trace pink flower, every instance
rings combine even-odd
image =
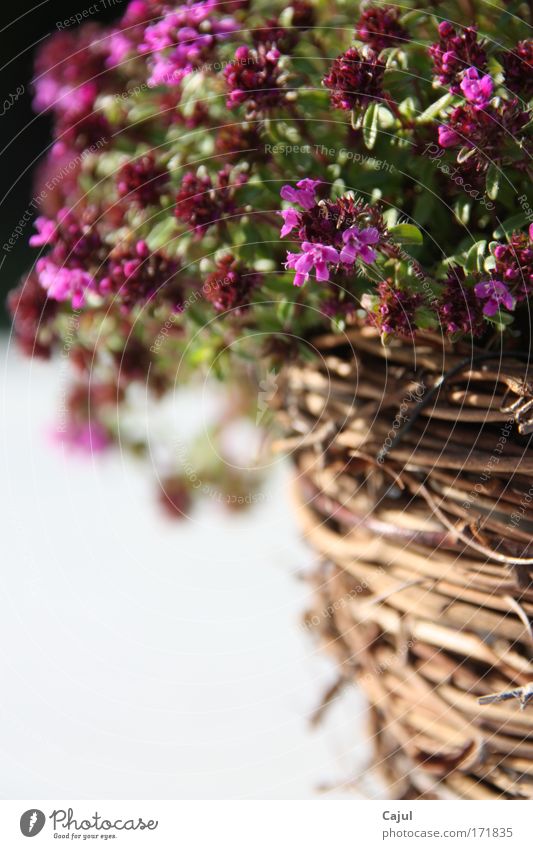
[[[79,268],[70,269],[65,267],[59,267],[46,257],[38,260],[36,267],[39,277],[39,282],[47,292],[49,297],[58,301],[64,301],[71,298],[73,308],[77,309],[83,306],[87,290],[94,288],[94,281],[91,275]]]
[[[500,309],[502,305],[509,310],[513,310],[516,302],[514,297],[512,296],[507,287],[502,281],[491,279],[491,280],[480,282],[474,288],[474,292],[478,298],[486,300],[483,309],[485,315],[490,317],[495,315]]]
[[[301,217],[299,212],[291,208],[291,209],[279,211],[279,215],[284,219],[284,224],[281,230],[280,235],[282,238],[290,234],[294,229],[300,225]]]
[[[108,51],[108,57],[106,63],[107,67],[114,68],[118,66],[129,56],[133,53],[135,48],[129,37],[119,30],[112,32],[108,39],[107,47]]]
[[[329,280],[329,272],[328,263],[332,263],[337,264],[340,260],[338,251],[333,247],[317,243],[312,243],[304,241],[301,246],[302,248],[302,254],[288,252],[285,268],[295,268],[296,274],[293,282],[295,286],[302,286],[309,278],[310,271],[314,267],[316,270],[316,279],[319,281],[325,281]]]
[[[379,240],[379,232],[375,227],[371,227],[363,229],[353,226],[346,230],[342,235],[344,246],[340,254],[340,261],[352,265],[358,257],[368,264],[375,262],[378,254],[369,246],[376,244]]]
[[[73,421],[67,423],[65,427],[54,429],[51,434],[53,441],[64,445],[73,452],[79,452],[85,454],[94,454],[103,452],[110,445],[111,441],[107,432],[101,424],[95,421],[91,422],[79,423]]]
[[[478,108],[483,108],[487,106],[493,93],[493,82],[491,77],[487,74],[480,78],[478,71],[474,68],[469,68],[465,73],[460,85],[461,90],[465,96],[466,100],[473,104]]]
[[[296,188],[289,185],[284,185],[280,192],[280,196],[285,200],[299,205],[305,209],[311,209],[316,203],[316,199],[315,195],[317,186],[323,181],[306,178],[301,180],[296,184]]]
[[[152,73],[148,81],[149,86],[177,84],[189,73],[201,66],[202,61],[209,59],[218,42],[237,29],[237,24],[233,18],[229,17],[218,19],[215,14],[217,10],[217,0],[205,0],[205,2],[185,4],[166,14],[158,21],[147,26],[144,33],[144,40],[139,47],[139,52],[151,54],[150,64]]]
[[[457,146],[460,142],[460,138],[458,134],[451,128],[445,125],[438,126],[438,140],[441,147],[446,148]]]
[[[35,226],[38,232],[34,235],[30,237],[29,242],[30,246],[34,247],[38,247],[50,244],[54,239],[57,233],[57,228],[55,222],[40,215],[35,221]]]

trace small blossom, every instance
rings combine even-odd
[[[301,217],[299,212],[293,209],[279,211],[279,215],[284,218],[284,223],[280,233],[281,238],[282,238],[288,235],[296,228],[300,226],[301,221]]]
[[[57,234],[57,227],[55,222],[42,216],[38,216],[35,221],[35,225],[38,233],[30,237],[29,242],[30,246],[37,247],[48,245],[53,242]]]
[[[302,249],[302,253],[294,253],[288,252],[287,257],[286,268],[295,268],[296,274],[293,281],[295,286],[302,286],[309,278],[311,269],[315,267],[316,275],[316,279],[321,282],[329,280],[329,272],[328,263],[338,264],[340,260],[338,251],[334,248],[330,246],[317,243],[304,242],[301,244]]]
[[[354,226],[344,231],[342,237],[344,245],[340,254],[340,261],[348,264],[352,264],[359,258],[368,264],[375,262],[377,255],[374,249],[370,246],[376,244],[379,240],[379,231],[374,227],[360,229]]]
[[[444,125],[440,125],[438,128],[438,139],[440,146],[444,148],[455,147],[461,143],[461,139],[457,132],[452,127]]]
[[[78,452],[85,454],[96,454],[102,452],[110,446],[111,440],[107,431],[98,421],[89,421],[81,423],[70,421],[65,426],[57,429],[51,433],[53,441],[67,446],[71,451]]]
[[[315,190],[323,181],[306,178],[298,181],[295,188],[289,185],[284,185],[280,192],[280,196],[285,200],[299,205],[305,209],[311,209],[316,203]]]
[[[48,256],[38,260],[36,266],[40,282],[50,298],[59,301],[65,301],[70,300],[74,309],[78,309],[84,305],[87,292],[95,289],[95,281],[91,274],[80,268],[58,267]]]
[[[502,306],[511,311],[515,308],[516,301],[505,284],[501,280],[491,279],[477,284],[474,289],[476,296],[486,302],[483,307],[483,313],[489,317],[493,316],[498,312]]]
[[[469,68],[466,72],[461,82],[460,87],[467,101],[468,101],[478,108],[483,108],[488,105],[493,93],[493,81],[489,74],[480,78],[478,71],[474,68]]]

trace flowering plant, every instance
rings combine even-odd
[[[76,324],[68,353],[78,373],[76,392],[85,384],[85,403],[71,403],[77,428],[90,395],[94,428],[89,435],[93,448],[116,435],[108,409],[122,403],[128,385],[142,379],[157,396],[207,366],[223,376],[240,364],[249,371],[262,356],[278,364],[290,357],[309,356],[307,341],[317,329],[371,323],[384,339],[431,331],[452,339],[475,338],[478,345],[516,345],[529,326],[528,302],[533,289],[533,214],[528,199],[532,155],[530,99],[533,95],[533,44],[520,0],[480,6],[453,0],[444,4],[333,3],[325,0],[293,0],[290,6],[255,0],[201,0],[179,4],[157,0],[131,0],[120,22],[108,29],[91,24],[57,33],[39,51],[36,64],[35,107],[53,116],[54,139],[38,174],[40,212],[31,244],[40,250],[34,267],[10,298],[16,336],[27,354],[46,356],[61,349]],[[103,387],[116,387],[113,403]]]

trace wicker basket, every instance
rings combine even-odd
[[[322,354],[322,362],[287,369],[284,424],[291,434],[282,443],[293,451],[297,469],[296,502],[304,534],[319,555],[314,609],[309,612],[308,621],[337,660],[343,680],[360,684],[370,701],[376,764],[388,778],[391,798],[533,799],[533,629],[533,451],[529,449],[533,423],[533,384],[527,382],[527,355],[520,352],[504,354],[461,349],[429,336],[410,344],[398,340],[385,349],[372,328],[312,340]]]

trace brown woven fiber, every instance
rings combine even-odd
[[[419,338],[411,344],[397,339],[385,349],[374,330],[366,328],[312,340],[322,356],[321,361],[288,368],[284,425],[289,434],[282,446],[293,451],[297,470],[295,496],[304,534],[319,555],[314,608],[307,619],[328,651],[336,657],[343,680],[362,686],[370,702],[376,763],[388,778],[391,798],[532,799],[533,790],[533,564],[533,383],[528,382],[527,354],[459,349],[435,337]]]

